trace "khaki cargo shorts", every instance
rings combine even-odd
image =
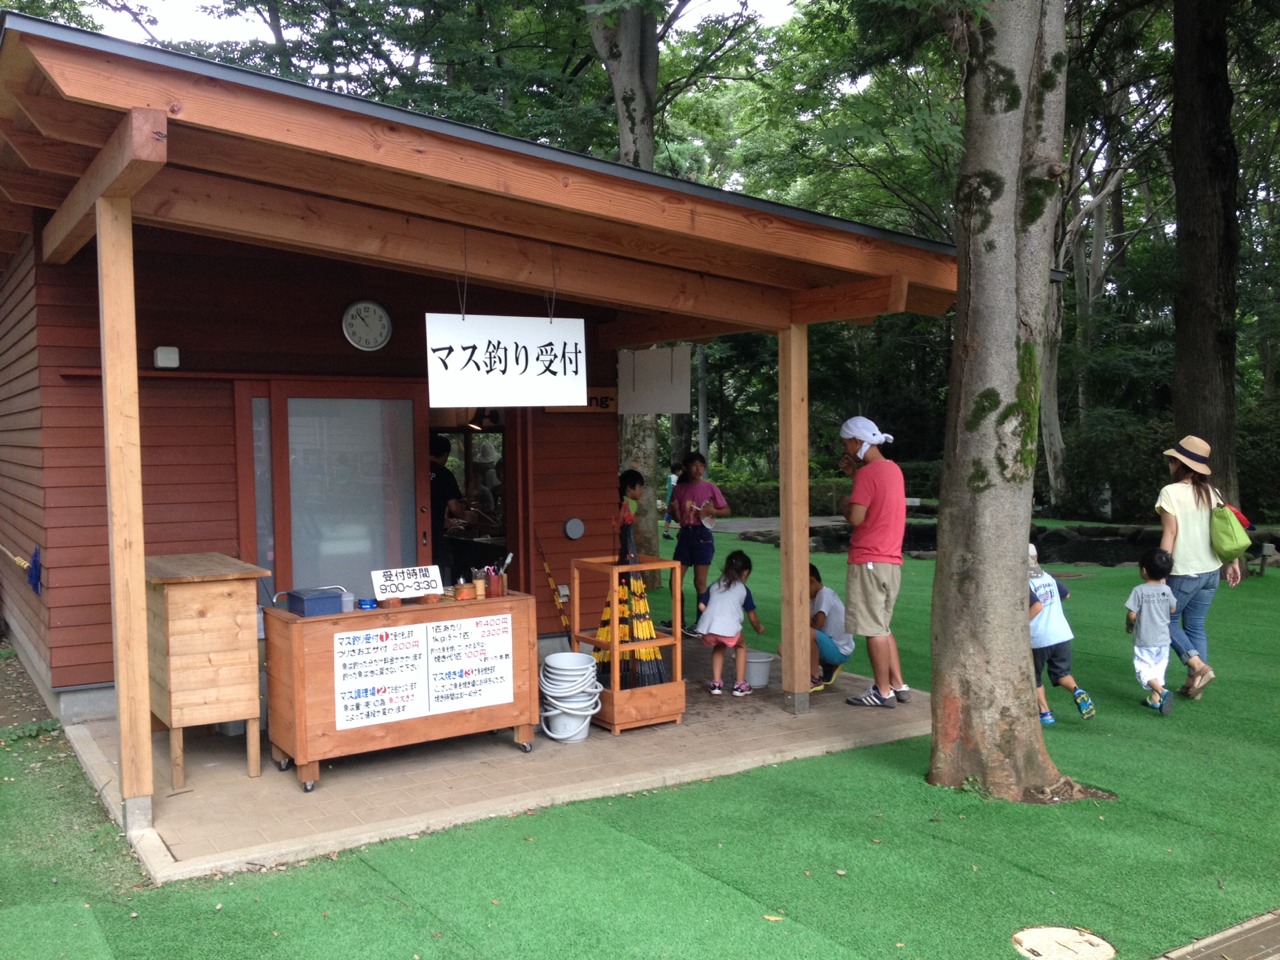
[[[850,564],[847,571],[845,631],[856,636],[873,637],[890,635],[892,615],[901,584],[901,565],[879,562],[873,563]]]

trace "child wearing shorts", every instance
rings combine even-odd
[[[745,584],[753,567],[750,559],[742,550],[734,550],[726,558],[722,576],[708,588],[696,628],[705,645],[712,647],[712,679],[708,687],[710,695],[720,695],[724,692],[722,676],[726,649],[735,648],[735,669],[736,679],[732,691],[734,697],[743,697],[751,694],[752,689],[746,681],[747,651],[742,635],[742,626],[745,615],[759,635],[764,633],[752,596]]]
[[[1042,677],[1047,668],[1050,682],[1069,691],[1083,719],[1095,716],[1096,708],[1088,693],[1077,685],[1072,673],[1072,656],[1071,643],[1073,635],[1062,610],[1062,603],[1070,594],[1070,590],[1040,568],[1036,547],[1029,544],[1029,619],[1033,664],[1040,721],[1045,726],[1055,724],[1055,719],[1047,703]]]
[[[1171,642],[1170,623],[1177,611],[1176,600],[1166,581],[1172,569],[1173,559],[1170,552],[1154,547],[1144,554],[1138,564],[1144,583],[1133,588],[1126,602],[1126,630],[1133,634],[1135,673],[1138,681],[1149,694],[1143,701],[1145,706],[1165,716],[1170,715],[1173,705],[1172,694],[1164,686]]]
[[[853,635],[844,631],[845,615],[844,603],[836,592],[823,584],[820,572],[814,563],[809,565],[809,586],[811,622],[810,637],[811,693],[817,693],[832,683],[853,652],[855,645]]]

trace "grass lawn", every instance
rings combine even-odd
[[[1098,717],[1082,722],[1061,690],[1049,692],[1060,721],[1044,735],[1062,772],[1116,794],[1115,802],[1088,801],[1052,807],[1014,805],[926,785],[928,737],[834,754],[666,789],[578,803],[375,845],[283,870],[147,888],[57,737],[8,739],[0,753],[0,817],[8,842],[0,864],[0,956],[19,958],[345,958],[698,958],[740,954],[754,958],[1013,958],[1009,937],[1024,925],[1086,926],[1118,947],[1122,958],[1147,958],[1280,905],[1280,804],[1275,787],[1280,750],[1274,612],[1280,599],[1280,570],[1219,594],[1208,620],[1217,679],[1199,704],[1181,700],[1169,719],[1141,708],[1122,611],[1135,569],[1049,568],[1074,575],[1066,613],[1076,633],[1076,675],[1097,700]],[[933,563],[908,560],[895,626],[909,683],[929,688],[928,626]],[[772,647],[777,644],[777,549],[720,535],[718,557],[742,544],[756,564],[751,583]],[[829,584],[842,583],[843,556],[816,557]],[[865,652],[857,651],[853,668],[866,672]]]

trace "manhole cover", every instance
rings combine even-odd
[[[1012,941],[1021,956],[1043,960],[1109,960],[1116,956],[1116,951],[1110,944],[1088,931],[1080,928],[1050,927],[1038,927],[1022,930],[1013,936]]]

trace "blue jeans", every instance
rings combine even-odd
[[[1176,600],[1177,612],[1174,619],[1170,624],[1170,634],[1173,648],[1184,664],[1193,656],[1198,656],[1207,663],[1209,659],[1207,651],[1206,617],[1219,583],[1220,573],[1216,570],[1207,573],[1191,575],[1171,575],[1166,580]]]

